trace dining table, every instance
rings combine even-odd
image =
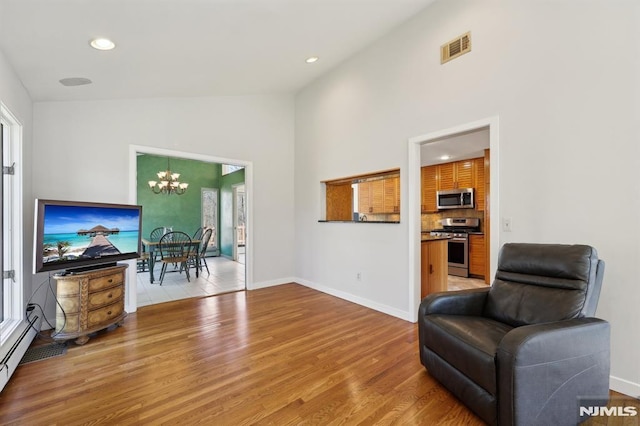
[[[154,283],[155,278],[154,273],[155,257],[154,253],[159,250],[160,240],[149,240],[145,238],[142,238],[143,252],[148,252],[149,254],[148,265],[149,263],[149,275],[150,283]],[[196,265],[199,265],[200,258],[199,247],[202,240],[194,239],[189,242],[183,243],[187,248],[195,254]],[[198,267],[195,268],[196,274],[196,278],[199,277],[199,271]],[[168,245],[165,241],[164,245]]]

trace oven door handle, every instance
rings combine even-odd
[[[450,239],[452,240],[450,241],[457,241],[466,242],[467,240],[467,238],[461,237],[455,237]]]

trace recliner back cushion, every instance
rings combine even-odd
[[[585,306],[588,283],[594,283],[598,260],[596,250],[590,246],[578,245],[535,244],[505,244],[500,252],[495,280],[489,292],[484,312],[486,316],[513,326],[517,326],[561,320],[585,316],[583,310]]]

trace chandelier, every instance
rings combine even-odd
[[[174,194],[181,195],[185,193],[189,184],[187,183],[178,181],[181,173],[175,173],[170,170],[170,159],[167,157],[167,170],[158,172],[157,174],[159,181],[152,180],[148,181],[149,186],[153,193],[169,195]]]

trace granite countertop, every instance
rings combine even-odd
[[[318,220],[319,223],[371,223],[381,223],[398,224],[401,222],[399,221],[377,221],[373,220],[367,221],[356,221],[350,220],[352,221],[344,220]]]
[[[429,233],[425,234],[423,233],[421,236],[421,242],[427,242],[432,241],[445,240],[450,239],[450,237],[442,236],[434,236],[427,234]]]

